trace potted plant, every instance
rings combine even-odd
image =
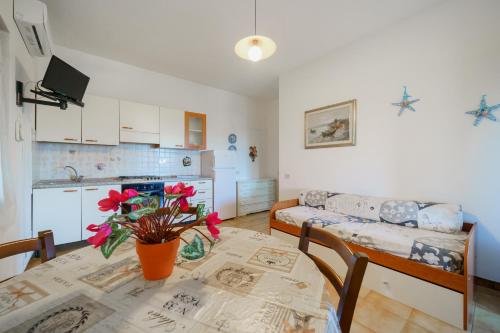
[[[87,230],[97,233],[86,240],[96,248],[100,247],[101,251],[105,258],[109,257],[118,246],[131,237],[136,240],[136,248],[146,280],[158,280],[170,276],[173,270],[179,246],[181,240],[188,244],[186,240],[180,235],[184,232],[192,228],[210,242],[210,248],[219,237],[219,231],[216,226],[221,223],[217,212],[207,214],[204,210],[204,204],[196,207],[189,207],[188,198],[193,197],[196,193],[194,186],[187,186],[181,182],[173,186],[164,187],[165,195],[165,202],[161,208],[155,200],[148,200],[147,195],[140,195],[137,191],[129,189],[120,193],[111,189],[107,198],[101,199],[98,203],[100,211],[114,210],[116,212],[100,225],[90,224]],[[212,238],[207,236],[195,227],[205,224]],[[129,213],[121,214],[115,213],[126,205],[130,209]]]

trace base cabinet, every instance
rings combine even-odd
[[[252,180],[237,181],[237,212],[238,216],[242,216],[253,213],[269,210],[271,209],[276,200],[276,183],[274,179],[256,179]]]
[[[70,188],[61,188],[39,189],[33,190],[33,235],[37,235],[38,231],[47,230],[52,230],[54,235],[54,240],[56,245],[74,242],[81,240],[81,196],[82,192],[80,187],[72,187]]]
[[[84,240],[96,234],[87,230],[87,226],[91,224],[102,224],[110,216],[115,212],[111,210],[107,212],[100,211],[98,207],[98,201],[107,197],[110,190],[121,192],[121,185],[112,185],[108,186],[88,186],[82,187],[82,199],[81,222],[81,239]]]

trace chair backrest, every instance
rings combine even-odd
[[[301,236],[299,244],[299,249],[311,258],[315,263],[319,269],[332,284],[336,290],[340,297],[339,303],[337,309],[337,316],[339,320],[340,327],[343,333],[349,332],[357,300],[368,261],[368,257],[363,253],[353,253],[345,243],[339,238],[324,230],[312,227],[312,223],[308,222],[304,222],[301,231]],[[348,268],[347,273],[344,280],[322,259],[308,252],[310,241],[318,243],[336,251],[344,261]]]
[[[55,247],[54,243],[54,239],[52,231],[48,230],[49,231],[41,231],[38,233],[38,237],[34,238],[21,240],[0,244],[0,259],[23,253],[33,251],[40,251],[41,262],[45,262],[52,259],[56,257]]]

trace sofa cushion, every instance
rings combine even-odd
[[[339,194],[333,194],[327,198],[326,202],[325,209],[335,213],[337,213],[359,217],[379,221],[379,214],[382,203],[388,199],[369,196],[365,196],[352,194]]]
[[[368,219],[406,227],[423,229],[448,233],[458,232],[462,230],[463,222],[463,217],[462,210],[460,205],[416,201],[414,200],[401,200],[359,195],[338,193],[318,190],[309,190],[301,193],[299,201],[301,205],[329,211],[335,213],[358,217],[364,219]]]
[[[377,250],[443,269],[447,271],[459,273],[463,272],[463,258],[467,236],[466,232],[446,233],[417,228],[405,228],[398,225],[336,213],[305,206],[298,206],[276,211],[276,219],[300,227],[304,221],[311,222],[314,227],[322,228],[346,241]]]

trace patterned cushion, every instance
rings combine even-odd
[[[310,207],[359,218],[383,222],[395,225],[413,228],[417,228],[448,233],[458,232],[461,231],[463,224],[463,217],[462,210],[460,205],[416,201],[412,200],[400,200],[350,194],[346,194],[317,190],[309,190],[301,193],[300,202],[302,206]]]
[[[354,216],[367,219],[378,221],[380,208],[382,204],[386,199],[368,196],[364,196],[351,194],[332,194],[326,201],[326,210],[336,213]]]

